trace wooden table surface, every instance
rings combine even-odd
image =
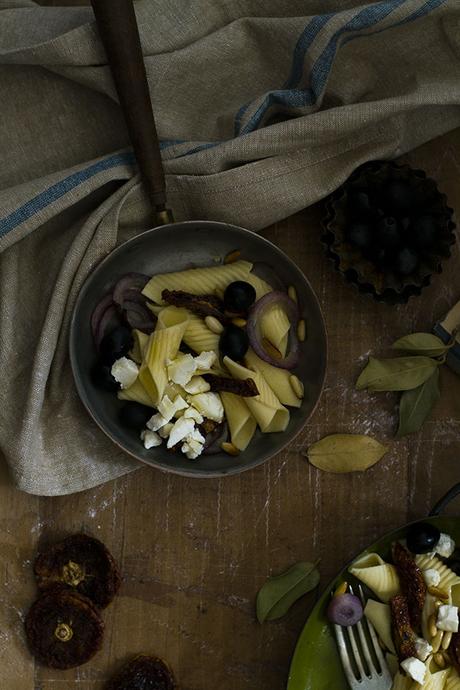
[[[315,600],[315,593],[302,598],[282,621],[259,625],[255,618],[255,595],[268,575],[281,572],[296,561],[321,559],[321,586],[358,551],[384,532],[427,513],[434,501],[460,477],[460,399],[458,378],[448,370],[442,371],[442,397],[422,431],[400,441],[392,440],[396,422],[396,395],[355,392],[353,384],[369,353],[382,356],[397,337],[416,330],[428,330],[460,297],[460,276],[457,246],[445,269],[421,295],[404,306],[389,307],[376,304],[344,283],[325,256],[319,239],[321,208],[317,205],[262,232],[295,259],[311,281],[324,311],[329,337],[328,377],[321,401],[307,428],[290,448],[265,465],[242,475],[218,480],[192,480],[157,472],[147,467],[101,487],[68,497],[40,498],[17,492],[10,484],[4,466],[0,486],[0,651],[0,689],[5,690],[102,690],[105,680],[124,659],[140,650],[166,658],[176,673],[181,690],[283,690],[298,635]],[[89,663],[73,671],[59,672],[37,666],[24,646],[23,617],[35,594],[30,563],[40,542],[79,530],[95,535],[108,545],[121,566],[123,582],[119,597],[104,613],[106,632],[103,650]],[[300,452],[311,443],[332,432],[369,433],[390,444],[390,451],[378,465],[365,473],[350,475],[328,475],[312,468]],[[433,175],[459,215],[460,208],[460,128],[412,152],[403,159]]]

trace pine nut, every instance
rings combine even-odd
[[[217,318],[207,315],[204,320],[206,325],[209,330],[216,334],[219,334],[223,332],[224,328]]]
[[[304,395],[304,385],[296,375],[292,375],[289,377],[289,381],[293,390],[295,394],[299,399],[303,399]]]
[[[346,593],[348,587],[348,583],[346,582],[342,582],[336,589],[334,593],[334,596],[338,596],[343,594]]]
[[[436,616],[434,613],[429,616],[428,621],[428,628],[430,636],[433,638],[437,635],[438,631],[436,624]]]
[[[237,261],[241,255],[241,250],[232,250],[234,251],[228,253],[225,257],[223,262],[224,264],[228,264],[233,263]]]
[[[297,330],[297,335],[298,339],[300,342],[304,342],[306,338],[306,324],[304,319],[300,319],[298,323]]]
[[[268,355],[275,359],[282,359],[282,354],[268,339],[264,338],[262,340],[262,345],[263,347],[266,351]]]
[[[443,669],[446,665],[446,662],[444,657],[441,653],[438,653],[434,654],[433,659],[439,668]]]
[[[435,637],[434,636],[430,643],[432,645],[433,649],[433,653],[437,653],[440,648],[443,636],[443,631],[439,630],[438,631]]]
[[[429,586],[427,589],[428,593],[429,593],[433,596],[437,597],[439,599],[443,600],[447,600],[449,599],[449,595],[446,591],[434,586]]]
[[[443,636],[442,642],[442,646],[441,644],[443,650],[447,650],[450,645],[452,637],[452,632],[445,632]]]
[[[442,604],[443,606],[443,602],[439,600],[437,600],[434,602],[434,606],[436,610],[437,611]]]
[[[297,294],[295,287],[291,285],[288,289],[288,294],[289,298],[297,304],[298,301]]]
[[[245,327],[247,323],[245,319],[238,317],[236,317],[231,320],[232,324],[240,328],[244,328]]]
[[[221,449],[226,453],[230,455],[235,456],[239,455],[239,450],[232,443],[228,442],[223,442],[221,445]]]

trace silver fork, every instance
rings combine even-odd
[[[351,690],[388,690],[392,687],[393,681],[379,643],[374,628],[367,619],[366,624],[369,635],[366,635],[363,623],[359,621],[355,626],[343,627],[336,624],[334,626],[337,644],[344,671]],[[364,607],[365,601],[363,589],[359,584],[359,594]],[[349,590],[353,595],[353,590],[349,586]],[[359,638],[360,648],[358,645]]]

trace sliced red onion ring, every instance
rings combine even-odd
[[[250,344],[258,357],[275,367],[291,370],[298,364],[300,353],[300,345],[297,336],[297,326],[299,317],[297,304],[289,298],[286,293],[279,291],[272,291],[261,298],[252,306],[248,316],[247,325],[246,329]],[[275,359],[268,354],[262,344],[258,326],[265,311],[274,305],[278,305],[284,309],[287,315],[291,325],[290,330],[290,349],[289,353],[285,358]]]
[[[113,290],[113,301],[123,308],[123,304],[127,297],[126,293],[128,291],[134,290],[140,293],[150,278],[146,275],[139,273],[131,272],[133,273],[128,273],[121,277],[116,284]]]
[[[96,348],[99,352],[100,345],[102,340],[107,333],[121,325],[121,320],[120,315],[116,306],[112,304],[104,312],[99,322],[95,337],[95,342]]]
[[[226,422],[222,422],[211,432],[207,434],[205,438],[205,442],[203,446],[203,455],[209,455],[216,454],[221,452],[221,444],[227,439],[228,433],[228,428]]]
[[[125,318],[131,328],[140,330],[146,333],[152,333],[155,327],[155,320],[154,316],[147,307],[134,301],[124,301],[124,312]]]
[[[113,303],[112,294],[108,293],[101,299],[94,309],[92,313],[90,322],[93,338],[96,342],[98,332],[101,319],[104,313]]]

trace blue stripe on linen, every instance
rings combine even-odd
[[[306,26],[300,36],[294,49],[292,66],[290,74],[283,88],[293,88],[298,85],[302,76],[305,57],[310,47],[320,32],[327,23],[334,15],[333,13],[315,16]],[[234,131],[234,135],[237,137],[240,133],[241,122],[244,115],[251,104],[251,101],[241,107],[235,116]]]
[[[0,220],[0,237],[5,235],[40,211],[95,175],[106,170],[122,165],[135,165],[135,158],[133,152],[123,152],[125,153],[116,154],[105,159],[97,162],[84,169],[72,174],[38,194],[23,205],[4,218]]]
[[[310,85],[308,89],[279,90],[269,93],[262,103],[243,128],[240,133],[245,134],[254,130],[258,127],[267,111],[272,105],[277,104],[293,107],[303,107],[313,105],[319,97],[327,81],[337,49],[339,40],[343,34],[349,31],[357,31],[370,28],[387,17],[395,9],[408,1],[406,0],[387,0],[363,9],[348,22],[334,33],[325,49],[314,65],[310,77]],[[404,24],[424,16],[445,2],[447,0],[429,0],[407,17],[392,25],[383,28],[375,33]],[[360,34],[346,38],[346,42],[358,38]]]

